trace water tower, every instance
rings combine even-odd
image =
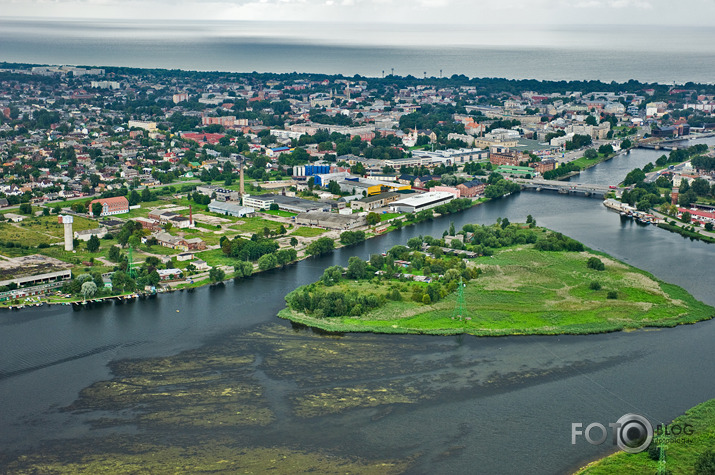
[[[64,225],[64,246],[66,251],[73,251],[73,216],[67,215],[64,216],[60,215],[58,217],[58,222]]]

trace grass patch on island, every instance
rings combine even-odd
[[[701,457],[706,452],[715,450],[715,398],[687,410],[684,415],[678,417],[669,425],[673,427],[678,424],[682,429],[687,424],[692,425],[692,435],[671,436],[666,443],[666,464],[668,473],[681,474],[713,473],[711,472],[698,472],[695,467]],[[650,449],[636,454],[629,454],[622,451],[592,463],[578,471],[577,474],[598,475],[614,474],[633,475],[648,473],[658,473],[658,456],[655,448],[659,443],[655,439],[651,444]]]
[[[541,250],[538,245],[554,232],[538,230],[524,232],[532,242],[507,246],[491,250],[470,245],[462,246],[491,254],[477,257],[454,256],[437,260],[420,251],[400,250],[399,262],[419,259],[432,266],[431,283],[418,282],[422,271],[412,269],[409,263],[377,270],[370,266],[365,279],[323,279],[286,296],[290,306],[278,315],[296,322],[328,331],[353,332],[447,334],[465,333],[482,336],[526,334],[587,334],[650,327],[667,327],[709,319],[715,315],[715,308],[698,301],[682,288],[662,281],[650,274],[600,253],[584,249],[580,243],[570,240],[580,252]],[[476,278],[466,279],[463,288],[463,308],[461,312],[456,281],[475,272]],[[603,263],[605,269],[597,270],[586,265],[590,258]],[[430,250],[445,245],[444,240],[431,239]],[[313,296],[313,300],[303,298],[293,299],[297,294]],[[332,299],[333,307],[327,306],[326,299]],[[511,233],[519,241],[518,230]],[[494,242],[488,236],[483,242]]]

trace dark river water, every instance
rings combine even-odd
[[[328,447],[343,455],[402,459],[414,456],[411,473],[565,473],[614,450],[612,445],[592,446],[582,441],[571,446],[571,422],[613,422],[628,411],[643,414],[656,423],[669,421],[693,405],[715,397],[715,361],[712,357],[715,321],[676,328],[582,336],[478,338],[347,334],[339,339],[345,345],[399,345],[402,350],[393,370],[401,373],[402,383],[437,395],[417,404],[399,405],[384,418],[360,409],[302,422],[298,428],[284,411],[276,410],[279,425],[285,417],[286,437],[302,436],[312,448]],[[543,193],[524,192],[471,209],[461,214],[409,227],[318,259],[308,259],[282,270],[259,274],[247,281],[171,294],[123,305],[106,304],[74,312],[70,306],[0,312],[0,452],[29,451],[42,442],[99,435],[76,413],[57,410],[74,402],[82,388],[112,377],[107,363],[124,359],[172,355],[218,341],[222,338],[274,327],[290,329],[290,325],[275,316],[284,305],[283,296],[298,286],[316,280],[328,265],[346,265],[350,256],[381,252],[416,235],[440,236],[453,220],[457,228],[467,223],[493,223],[498,216],[521,222],[531,213],[539,224],[567,234],[589,246],[648,271],[661,279],[681,286],[706,303],[713,305],[715,247],[655,228],[622,221],[617,214],[607,210],[598,199]],[[656,159],[661,153],[638,149],[580,174],[575,181],[605,184],[617,184],[630,169]],[[509,382],[495,386],[474,384],[464,373],[473,369]],[[318,346],[332,338],[303,330],[292,336]],[[367,382],[386,377],[377,367],[359,376]],[[284,379],[288,386],[309,376],[310,368]],[[436,389],[434,373],[456,390]],[[265,435],[268,444],[285,443],[280,434]],[[263,342],[258,335],[254,344],[260,357]],[[320,438],[330,433],[331,444]]]

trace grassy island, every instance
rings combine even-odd
[[[650,274],[598,252],[587,249],[580,243],[559,233],[535,226],[530,216],[525,224],[511,224],[505,218],[490,226],[466,225],[457,233],[453,226],[440,240],[429,236],[409,239],[406,246],[395,246],[383,255],[372,255],[368,262],[352,256],[347,269],[336,266],[327,269],[319,281],[297,289],[286,296],[288,307],[279,313],[280,317],[325,331],[434,334],[470,334],[484,336],[527,334],[580,334],[606,332],[647,327],[667,327],[709,319],[715,315],[715,309],[698,301],[682,288],[662,281]]]
[[[689,433],[676,436],[671,435],[665,442],[665,458],[667,473],[678,474],[709,474],[715,472],[715,398],[687,410],[682,416],[675,419],[669,426],[685,428],[686,424],[690,426]],[[634,455],[623,452],[619,452],[592,463],[577,472],[579,474],[597,475],[604,474],[631,474],[658,473],[660,455],[659,440],[654,440],[647,450]]]

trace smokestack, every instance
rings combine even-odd
[[[241,198],[243,197],[245,193],[244,178],[244,161],[242,158],[240,166],[240,194]]]

